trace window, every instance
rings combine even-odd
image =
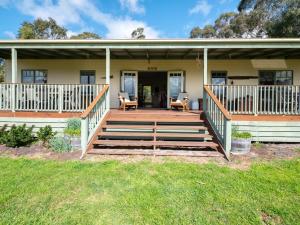
[[[211,75],[211,84],[214,85],[226,85],[227,83],[227,72],[225,71],[213,71]],[[215,94],[215,95],[220,96],[226,95],[226,88],[225,90],[221,87],[216,86],[212,88],[214,89],[213,90]]]
[[[80,84],[95,84],[95,71],[89,70],[84,70],[80,71]]]
[[[210,75],[212,75],[211,82],[214,85],[226,85],[227,81],[227,72],[225,71],[215,71]]]
[[[292,85],[293,83],[293,71],[289,70],[288,71],[282,70],[278,71],[259,71],[259,84],[262,85]]]
[[[21,79],[22,79],[22,83],[37,83],[42,84],[47,83],[47,71],[45,70],[22,70]]]

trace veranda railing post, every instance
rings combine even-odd
[[[258,115],[258,103],[259,105],[258,98],[258,94],[259,96],[258,90],[259,90],[258,86],[254,86],[253,99],[253,113],[254,115]]]
[[[63,85],[59,85],[58,89],[59,93],[58,100],[58,107],[59,113],[62,113],[63,109],[63,103],[64,105],[63,98],[63,93],[64,93],[63,89]]]
[[[231,139],[232,125],[231,120],[226,119],[224,120],[225,124],[224,123],[225,127],[224,132],[225,130],[224,138],[225,136],[224,143],[225,141],[224,146],[226,153],[226,154],[228,158],[230,157],[231,145]]]
[[[82,153],[81,158],[83,158],[87,150],[88,141],[89,131],[89,124],[88,117],[84,118],[82,118],[81,121],[81,145]]]
[[[203,103],[202,101],[203,108],[203,112],[206,112],[207,108],[207,96],[206,91],[207,90],[203,89]]]
[[[16,84],[11,84],[11,108],[12,112],[15,112],[16,104]]]

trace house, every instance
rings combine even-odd
[[[190,105],[196,107],[198,102],[203,105],[203,111],[211,134],[218,144],[229,154],[232,127],[252,132],[254,141],[279,142],[300,142],[300,39],[221,39],[181,40],[164,39],[160,40],[0,40],[0,58],[4,58],[6,71],[5,83],[0,84],[0,124],[26,123],[37,127],[50,124],[61,132],[68,117],[77,117],[82,119],[82,146],[84,153],[90,144],[112,146],[114,142],[105,131],[112,135],[122,135],[123,139],[117,142],[124,147],[150,146],[156,149],[164,146],[183,147],[214,147],[213,143],[207,146],[201,142],[181,141],[171,142],[178,135],[166,133],[172,138],[168,141],[161,139],[163,135],[157,130],[159,126],[175,124],[179,130],[189,125],[189,120],[200,119],[201,111],[181,112],[167,110],[171,98],[177,98],[180,92],[188,92]],[[124,128],[126,119],[130,122],[143,122],[144,127],[150,127],[154,134],[143,134],[120,132],[113,134],[108,130],[119,121],[119,127]],[[121,112],[116,110],[119,106],[118,92],[127,92],[131,98],[137,97],[139,105],[143,110]],[[181,138],[196,137],[204,139],[206,134],[197,134],[185,133]],[[145,138],[138,142],[131,139],[134,135]],[[99,131],[105,138],[99,141],[96,137]],[[115,118],[103,125],[111,113]],[[134,129],[143,124],[135,124]],[[108,129],[100,131],[103,127]],[[152,108],[165,110],[153,110]]]

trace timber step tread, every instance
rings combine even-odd
[[[207,148],[209,147],[214,148],[218,146],[219,145],[213,142],[194,142],[188,141],[190,142],[184,141],[139,141],[133,140],[135,141],[127,140],[97,140],[93,142],[94,145],[98,145],[115,146],[134,146],[132,147],[139,146],[153,146],[174,147],[194,147]]]
[[[131,125],[133,124],[125,125],[118,125],[110,124],[108,125],[106,124],[102,126],[102,128],[109,129],[149,129],[174,130],[207,130],[207,127],[203,126],[197,126],[181,125],[183,126],[177,125],[156,125],[158,126],[151,125],[147,125],[137,124]]]
[[[101,132],[97,135],[103,137],[119,137],[117,136],[126,137],[155,137],[153,136],[160,137],[171,137],[194,138],[212,138],[212,136],[208,134],[192,133],[152,133],[134,132]]]
[[[180,118],[170,119],[156,118],[158,119],[150,118],[110,118],[106,120],[108,121],[106,122],[159,122],[172,123],[176,122],[187,123],[195,123],[195,122],[199,123],[203,123],[205,121],[198,119],[200,118],[190,119],[186,119]]]
[[[166,156],[178,156],[199,157],[222,157],[224,156],[220,153],[216,151],[197,151],[177,150],[143,150],[145,149],[140,150],[136,149],[132,150],[126,149],[92,149],[88,151],[88,154],[110,155],[145,155]]]

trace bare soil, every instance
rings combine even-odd
[[[169,157],[147,156],[128,156],[94,155],[87,155],[84,159],[84,161],[91,162],[100,162],[110,160],[117,160],[126,163],[138,162],[144,160],[150,160],[151,162],[162,163],[170,161],[176,161],[200,164],[207,163],[217,163],[218,165],[227,166],[238,169],[247,169],[252,163],[257,162],[277,160],[282,159],[286,160],[298,158],[300,157],[300,144],[253,144],[250,153],[246,155],[232,155],[229,161],[222,157]],[[57,153],[50,150],[38,143],[29,147],[11,148],[1,145],[0,146],[0,157],[10,157],[14,158],[23,157],[33,159],[58,160],[62,161],[69,160],[80,160],[81,151],[76,151],[64,153]]]

